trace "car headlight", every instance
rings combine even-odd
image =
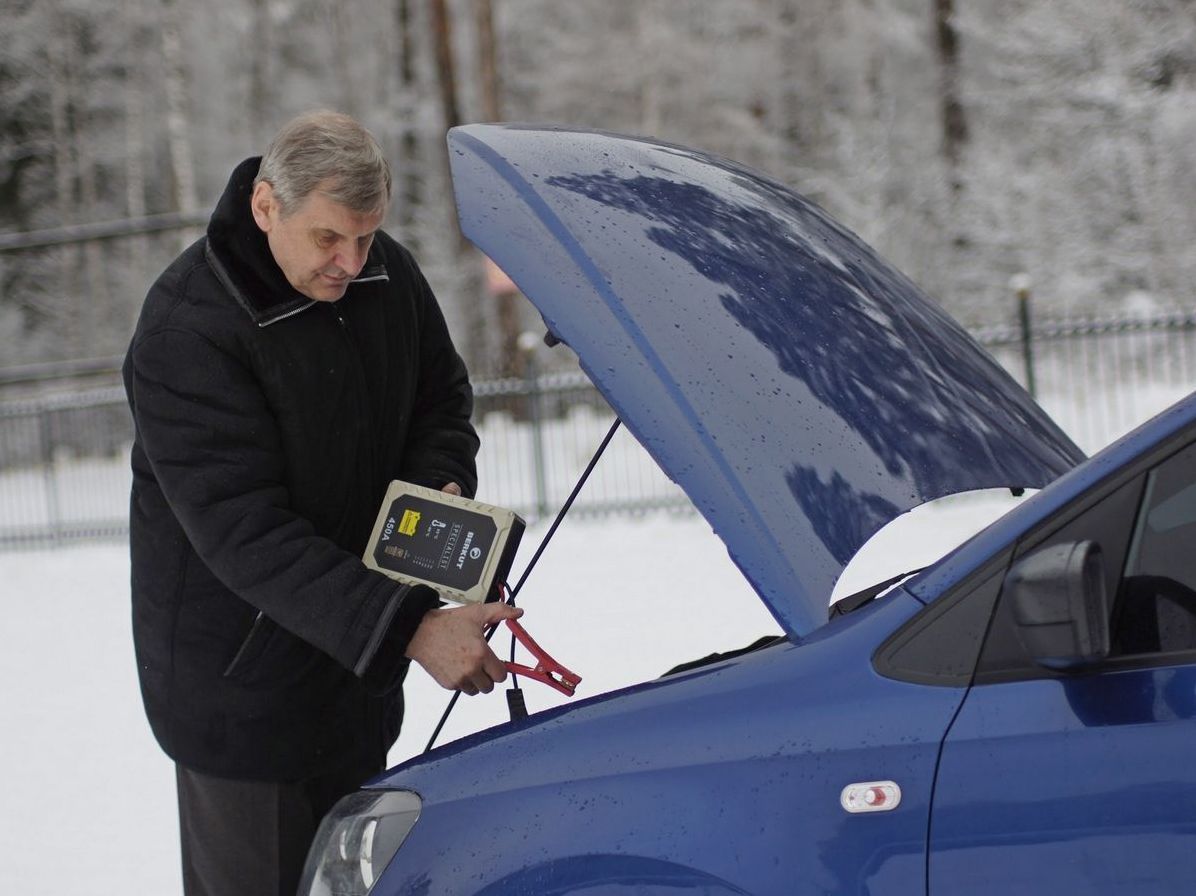
[[[340,800],[325,817],[316,834],[306,862],[298,893],[302,896],[365,896],[383,872],[416,822],[422,807],[419,795],[408,791],[376,791],[367,790],[354,793]]]

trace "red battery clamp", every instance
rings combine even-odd
[[[511,662],[504,662],[505,666],[511,673],[541,682],[568,696],[574,696],[576,687],[582,681],[581,677],[564,667],[547,653],[526,631],[518,622],[512,619],[506,619],[506,624],[514,636],[536,659],[537,663],[535,668]]]

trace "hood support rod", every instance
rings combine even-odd
[[[509,592],[507,602],[513,606],[515,599],[562,521],[569,511],[602,455],[605,451],[621,424],[621,419],[617,416],[569,495],[561,507],[513,590]],[[454,692],[424,750],[425,753],[431,750],[461,694],[459,690]],[[498,627],[493,625],[484,638],[488,642]],[[512,643],[512,661],[514,658],[514,637]]]

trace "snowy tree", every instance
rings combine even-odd
[[[387,226],[417,252],[477,373],[509,369],[511,331],[539,324],[525,304],[516,314],[480,292],[480,260],[459,250],[444,154],[444,129],[450,122],[505,118],[645,134],[713,151],[769,172],[814,199],[873,244],[956,315],[975,323],[1007,321],[1015,307],[1007,284],[1014,273],[1030,275],[1039,312],[1192,305],[1187,288],[1196,270],[1196,13],[1190,0],[522,0],[210,0],[95,4],[86,0],[0,0],[6,36],[0,51],[0,234],[211,208],[237,162],[261,151],[274,129],[297,112],[325,105],[355,113],[380,138],[396,169],[396,196]],[[0,364],[120,353],[149,280],[195,231],[0,254]],[[440,12],[453,69],[451,90],[441,93],[434,14]]]

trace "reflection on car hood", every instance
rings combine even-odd
[[[774,181],[728,161],[677,146],[608,134],[510,125],[479,125],[453,129],[448,140],[462,231],[534,302],[553,332],[576,351],[583,368],[660,467],[682,487],[727,546],[732,557],[790,636],[800,636],[823,623],[833,584],[857,549],[884,524],[915,505],[948,494],[985,487],[1041,487],[1084,457],[1082,453],[1003,370],[913,284],[817,207]],[[661,545],[662,563],[685,563]]]

